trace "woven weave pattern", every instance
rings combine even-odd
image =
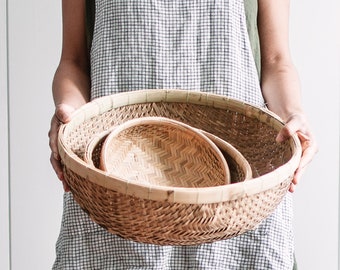
[[[205,106],[186,103],[172,103],[154,103],[136,104],[123,106],[94,117],[89,121],[83,123],[77,128],[72,131],[68,136],[69,143],[72,147],[72,151],[82,158],[87,144],[94,134],[111,128],[131,119],[150,116],[158,116],[167,117],[207,131],[214,134],[236,146],[237,148],[251,164],[254,176],[262,175],[272,170],[288,161],[292,154],[288,146],[289,142],[278,144],[274,141],[278,131],[266,124],[252,119],[236,111],[230,110],[223,110],[216,108]],[[271,158],[263,158],[269,153]],[[262,159],[265,159],[265,164]]]
[[[133,196],[123,195],[111,190],[106,189],[89,182],[85,182],[83,178],[67,170],[68,176],[77,187],[73,192],[79,204],[86,212],[91,213],[91,218],[112,233],[134,241],[165,245],[192,245],[211,242],[236,236],[256,227],[280,202],[292,179],[288,179],[273,189],[260,193],[255,196],[245,197],[243,199],[211,204],[194,204],[190,205],[139,199]]]
[[[233,237],[254,228],[275,209],[287,191],[300,157],[301,150],[296,136],[281,144],[276,143],[275,138],[283,124],[276,116],[266,111],[238,101],[215,95],[172,90],[165,91],[157,90],[125,93],[99,99],[81,109],[71,122],[61,128],[59,145],[67,181],[76,200],[92,219],[110,232],[135,241],[165,245],[193,245]],[[229,165],[233,184],[199,188],[169,187],[165,188],[143,184],[135,184],[102,173],[93,166],[89,166],[82,160],[87,143],[99,133],[113,128],[129,120],[147,116],[161,116],[180,121],[218,136],[236,147],[248,161],[254,174],[252,179],[244,181],[242,169],[228,154],[224,153]],[[93,162],[98,165],[98,154],[100,147],[96,146],[92,158]]]
[[[101,169],[122,177],[128,181],[144,182],[153,185],[183,187],[205,187],[223,185],[229,183],[229,170],[222,154],[216,146],[204,135],[189,126],[164,118],[155,117],[149,118],[143,118],[129,121],[112,132],[106,139],[102,150]]]

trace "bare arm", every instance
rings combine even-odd
[[[86,42],[85,19],[85,0],[62,0],[63,27],[63,38],[61,58],[53,80],[52,89],[54,101],[56,107],[55,112],[51,120],[51,126],[49,132],[49,143],[51,150],[51,154],[50,161],[59,179],[63,182],[65,191],[70,190],[65,182],[57,146],[57,137],[60,124],[67,122],[71,119],[73,112],[82,105],[89,101],[90,95],[89,60]]]
[[[61,59],[54,78],[52,87],[54,100],[56,105],[67,104],[76,108],[89,101],[89,90],[90,86],[89,79],[89,64],[88,53],[86,43],[85,18],[85,0],[74,0],[70,1],[64,0],[62,2],[63,26],[63,38]]]
[[[263,95],[269,109],[277,114],[287,123],[278,135],[277,140],[282,141],[286,139],[294,133],[298,133],[303,149],[303,153],[299,168],[297,170],[290,190],[293,190],[306,166],[312,159],[317,150],[317,146],[306,119],[301,103],[301,94],[299,78],[291,58],[289,46],[289,0],[259,0],[259,14],[258,21],[261,49],[261,84]]]
[[[278,0],[274,1],[268,0],[259,0],[259,13],[258,22],[261,47],[261,66],[262,70],[261,79],[261,84],[264,97],[269,109],[276,113],[286,121],[291,115],[302,111],[301,105],[300,86],[298,75],[291,58],[289,47],[289,24],[288,20],[289,16],[289,0]]]

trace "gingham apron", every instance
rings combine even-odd
[[[181,89],[205,91],[230,96],[260,106],[264,106],[257,73],[247,34],[243,0],[96,0],[96,19],[91,54],[91,80],[92,84],[91,97],[94,98],[119,92],[143,89]],[[57,255],[53,269],[141,269],[149,270],[156,269],[164,270],[171,269],[181,270],[190,269],[237,270],[241,269],[258,270],[291,270],[293,266],[293,241],[291,196],[287,195],[276,211],[255,230],[231,239],[195,246],[159,246],[132,242],[108,233],[90,220],[74,201],[71,193],[65,193],[62,225],[56,248]]]

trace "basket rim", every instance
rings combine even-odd
[[[84,154],[83,158],[85,162],[89,164],[94,166],[94,164],[92,158],[92,152],[94,148],[99,142],[110,134],[114,128],[109,128],[111,129],[108,129],[96,134],[92,138],[87,144],[85,148]]]
[[[252,179],[252,170],[250,165],[246,158],[243,155],[238,149],[228,142],[215,135],[204,130],[198,129],[199,132],[201,132],[214,142],[217,147],[224,150],[234,159],[237,164],[242,165],[243,171],[245,174],[244,179],[241,181],[244,181]]]
[[[137,197],[141,199],[160,201],[167,201],[171,203],[197,204],[218,203],[236,199],[244,196],[248,196],[259,193],[274,187],[291,177],[297,168],[300,161],[302,150],[297,134],[294,134],[289,140],[291,149],[293,153],[291,158],[283,165],[268,173],[252,179],[251,181],[244,181],[237,183],[212,187],[197,188],[167,187],[132,183],[118,177],[114,177],[94,167],[87,163],[79,157],[66,145],[64,137],[72,128],[89,119],[110,109],[117,108],[122,106],[150,102],[183,102],[209,106],[224,109],[231,109],[249,117],[255,118],[262,122],[269,124],[278,131],[285,125],[282,120],[275,114],[267,109],[257,107],[248,103],[224,96],[205,92],[173,89],[146,89],[120,93],[102,97],[95,99],[79,108],[75,113],[70,122],[61,126],[59,130],[58,145],[60,156],[63,163],[68,165],[69,168],[80,176],[95,184],[120,193]]]

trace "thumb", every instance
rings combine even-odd
[[[300,130],[301,131],[305,125],[304,117],[302,115],[298,114],[295,114],[288,118],[288,119],[286,123],[279,132],[276,138],[277,143],[278,142],[282,142],[288,139],[295,133]]]
[[[279,132],[276,138],[277,143],[278,142],[282,142],[290,138],[295,131],[294,127],[289,123],[287,123]]]
[[[75,108],[67,104],[60,104],[56,106],[55,114],[57,118],[60,122],[65,123],[69,122],[72,117],[73,113],[75,112]]]

